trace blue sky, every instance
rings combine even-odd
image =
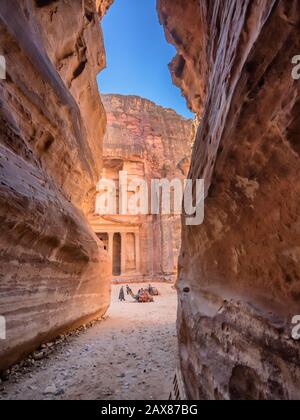
[[[147,98],[162,106],[175,109],[178,113],[188,118],[194,116],[188,109],[179,89],[172,84],[171,76],[169,72],[168,65],[176,53],[175,48],[167,43],[163,30],[159,23],[156,11],[156,0],[116,0],[104,18],[102,23],[104,33],[107,61],[107,68],[98,77],[98,82],[101,93],[113,93],[137,95]]]

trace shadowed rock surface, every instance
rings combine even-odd
[[[0,341],[0,369],[7,367],[44,341],[49,339],[58,333],[104,313],[109,305],[110,291],[110,264],[107,254],[87,223],[85,215],[95,197],[95,186],[101,170],[102,142],[106,124],[105,114],[98,92],[96,75],[105,65],[105,55],[99,18],[95,1],[35,1],[31,0],[9,1],[0,0],[0,54],[5,55],[7,66],[7,79],[0,81],[0,216],[1,224],[0,247],[0,314],[7,319],[7,339]],[[103,14],[110,2],[97,1],[97,9]]]
[[[300,284],[299,271],[300,251],[299,122],[299,100],[300,84],[291,77],[292,67],[291,60],[300,50],[299,2],[263,0],[255,2],[247,0],[224,1],[194,0],[158,0],[159,15],[169,41],[177,47],[178,54],[171,66],[174,81],[182,90],[190,106],[202,119],[198,132],[192,157],[191,178],[205,178],[207,195],[205,223],[197,227],[183,227],[183,239],[178,286],[180,301],[178,325],[181,363],[189,396],[196,399],[300,399],[300,347],[291,338],[291,318],[299,312]],[[182,293],[183,287],[188,287],[191,293]]]

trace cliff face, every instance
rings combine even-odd
[[[104,178],[114,179],[118,184],[119,171],[127,171],[128,179],[139,178],[146,180],[150,192],[152,179],[158,179],[167,178],[171,180],[175,178],[184,179],[187,175],[189,168],[192,143],[191,144],[192,121],[185,119],[172,110],[161,107],[148,100],[134,96],[110,95],[103,95],[102,99],[107,113],[107,131],[104,141],[104,169],[103,174]],[[177,264],[181,238],[180,215],[162,215],[152,216],[149,210],[149,215],[127,216],[114,217],[115,225],[108,225],[106,220],[96,216],[91,221],[97,232],[107,232],[106,230],[117,232],[126,230],[128,234],[134,231],[138,242],[138,248],[139,260],[137,272],[128,280],[133,280],[135,275],[142,276],[141,280],[147,281],[164,278],[169,279],[177,270]],[[130,254],[130,243],[124,247],[122,253]],[[121,270],[123,275],[127,267]]]
[[[7,339],[0,342],[0,369],[8,366],[46,339],[50,338],[59,332],[105,312],[109,304],[110,265],[107,254],[87,223],[84,213],[88,210],[95,196],[95,186],[101,170],[102,142],[106,121],[96,82],[96,75],[105,66],[105,53],[95,0],[60,1],[39,1],[27,0],[7,2],[3,0],[0,4],[0,54],[5,55],[7,67],[7,79],[0,81],[1,98],[0,103],[0,216],[1,220],[0,315],[6,317],[7,329]],[[102,14],[108,2],[98,2],[97,6]]]
[[[161,107],[146,99],[135,96],[111,95],[102,95],[102,99],[107,115],[107,131],[104,141],[104,154],[111,150],[120,147],[130,155],[139,152],[143,154],[148,176],[169,177],[173,177],[177,175],[187,175],[188,166],[184,168],[183,173],[180,165],[190,158],[192,146],[192,121],[179,116],[174,110]]]
[[[284,399],[300,397],[299,345],[291,339],[291,318],[299,312],[300,282],[299,272],[300,252],[300,189],[298,180],[300,168],[298,132],[300,83],[291,78],[292,67],[291,60],[300,50],[299,2],[263,0],[255,2],[247,0],[223,1],[189,0],[158,0],[158,11],[168,39],[178,48],[178,55],[171,66],[175,83],[180,85],[191,107],[202,117],[192,157],[191,178],[205,178],[207,194],[205,207],[206,215],[204,224],[198,227],[183,227],[183,239],[178,286],[180,304],[178,325],[181,363],[189,396],[193,398],[237,399],[241,398],[258,399],[273,398]],[[183,293],[183,287],[190,287],[190,293]]]

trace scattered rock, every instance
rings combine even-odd
[[[58,391],[55,384],[53,384],[49,385],[44,391],[43,394],[46,395],[56,395],[56,394]]]

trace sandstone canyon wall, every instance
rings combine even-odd
[[[300,399],[300,346],[291,337],[291,318],[300,312],[300,187],[299,183],[300,163],[299,133],[300,97],[300,82],[292,79],[292,57],[300,52],[300,5],[298,0],[158,0],[159,15],[169,41],[176,46],[178,53],[171,66],[174,82],[181,87],[190,107],[202,118],[194,148],[190,173],[190,178],[205,178],[207,194],[204,225],[187,228],[183,222],[183,238],[178,285],[180,306],[178,325],[181,365],[189,397],[204,399]]]
[[[77,0],[60,1],[24,0],[0,0],[0,54],[6,57],[7,79],[0,81],[0,217],[1,223],[0,246],[0,315],[6,317],[7,329],[7,339],[0,341],[0,369],[5,368],[46,340],[63,330],[75,326],[105,312],[109,304],[110,294],[110,263],[107,254],[86,221],[86,214],[95,196],[95,188],[102,166],[102,141],[106,124],[105,114],[98,92],[96,75],[106,64],[99,14],[101,18],[111,1]]]
[[[146,99],[135,96],[111,95],[102,95],[102,99],[107,115],[107,130],[104,140],[103,158],[104,162],[103,178],[115,180],[117,186],[119,181],[119,171],[127,171],[129,182],[134,178],[146,180],[150,194],[151,180],[166,178],[170,180],[177,178],[182,180],[186,178],[189,170],[193,136],[192,135],[193,121],[184,118],[171,109],[166,109]],[[149,215],[99,217],[95,215],[91,217],[91,223],[97,233],[123,233],[122,241],[126,241],[126,234],[134,233],[137,243],[136,252],[130,250],[129,244],[123,246],[124,260],[124,266],[121,270],[121,279],[128,281],[144,280],[147,282],[157,280],[172,280],[176,272],[181,239],[180,215],[150,215],[150,199],[149,202]],[[129,253],[136,254],[139,260],[134,269],[126,267],[126,259]],[[113,261],[115,256],[111,253]]]

